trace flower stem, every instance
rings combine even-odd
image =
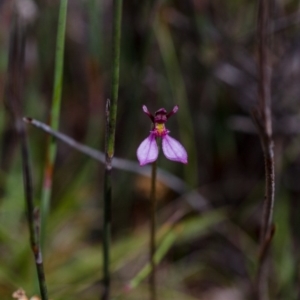
[[[153,161],[152,166],[151,185],[150,206],[151,206],[150,211],[150,259],[151,271],[149,280],[150,288],[150,299],[152,300],[156,300],[156,263],[155,261],[156,243],[155,235],[156,231],[156,183],[157,167],[157,163]]]
[[[104,288],[102,296],[102,300],[106,300],[110,299],[110,269],[109,271],[110,263],[110,246],[111,224],[111,212],[112,192],[111,175],[115,144],[116,119],[117,115],[117,106],[119,86],[120,53],[121,29],[122,5],[122,0],[114,0],[113,5],[114,12],[113,13],[113,62],[111,102],[108,99],[106,107],[106,126],[105,149],[105,162],[104,185],[103,232],[103,282]]]
[[[61,102],[61,97],[63,81],[63,73],[64,53],[65,35],[66,21],[68,0],[61,0],[60,4],[58,26],[56,46],[55,66],[54,83],[52,105],[50,115],[50,126],[55,130],[57,130],[59,126],[59,121]],[[56,141],[53,139],[49,139],[46,150],[46,161],[44,174],[42,195],[41,206],[41,242],[42,246],[44,245],[47,219],[49,214],[50,204],[50,200],[52,188],[53,171],[56,154],[57,150]]]

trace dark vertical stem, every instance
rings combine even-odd
[[[109,268],[110,262],[110,245],[111,223],[111,212],[112,190],[111,176],[112,166],[112,162],[114,154],[115,142],[116,121],[117,115],[117,108],[119,85],[120,54],[121,28],[122,4],[122,0],[114,0],[113,5],[113,61],[111,102],[108,99],[106,109],[106,130],[105,153],[105,162],[104,185],[104,205],[103,228],[103,279],[104,289],[102,297],[103,300],[108,300],[110,297],[110,272]]]
[[[110,243],[111,221],[111,198],[112,194],[111,183],[111,165],[106,165],[104,177],[104,191],[105,195],[104,196],[106,200],[104,202],[104,209],[103,232],[103,280],[104,290],[103,294],[102,299],[105,300],[109,299],[110,289],[110,272],[109,268],[110,262]]]
[[[28,147],[27,138],[23,122],[19,118],[18,132],[20,137],[21,143],[22,162],[23,168],[23,175],[25,194],[26,201],[27,207],[27,218],[29,226],[31,247],[35,260],[41,297],[42,300],[48,300],[48,295],[45,276],[42,256],[39,238],[39,234],[40,220],[39,216],[34,212],[33,195],[32,178],[30,165],[29,160],[29,154]]]
[[[8,77],[6,85],[6,101],[7,107],[13,119],[15,125],[15,129],[19,138],[21,146],[22,164],[25,198],[27,213],[27,217],[29,229],[30,244],[34,256],[40,290],[42,300],[47,300],[48,298],[45,276],[42,257],[39,240],[39,219],[34,211],[33,192],[33,188],[27,141],[27,137],[22,119],[22,101],[24,86],[24,69],[25,47],[25,34],[23,26],[24,26],[19,16],[16,14],[14,17],[14,23],[10,39],[8,73]]]
[[[150,257],[151,271],[149,280],[150,288],[150,299],[152,300],[156,300],[156,263],[155,261],[156,243],[155,235],[156,231],[156,183],[157,167],[157,163],[153,161],[152,165],[151,184],[150,207],[151,205],[150,212]]]
[[[268,33],[270,21],[270,0],[259,0],[258,33],[258,52],[259,60],[258,64],[259,80],[259,104],[258,108],[253,115],[257,125],[260,138],[264,155],[265,167],[265,176],[266,180],[265,187],[265,197],[263,210],[260,240],[260,256],[258,266],[256,282],[257,294],[257,299],[262,300],[268,300],[269,296],[268,281],[269,273],[268,254],[274,232],[273,221],[273,211],[275,195],[275,173],[274,150],[274,144],[272,134],[271,94],[271,64],[269,58],[269,51],[270,37]]]
[[[103,287],[104,287],[103,291],[102,300],[108,300],[110,297],[110,272],[109,268],[110,262],[110,244],[111,222],[111,202],[112,194],[111,181],[112,159],[109,159],[107,152],[107,142],[109,134],[110,112],[110,101],[108,98],[106,105],[106,138],[105,161],[104,186],[104,196],[103,219]]]
[[[271,67],[268,52],[268,45],[269,37],[268,39],[269,17],[269,8],[270,10],[269,0],[260,0],[259,25],[258,27],[259,33],[259,105],[262,121],[261,119],[263,129],[262,144],[265,157],[266,190],[266,197],[263,222],[261,233],[261,239],[264,240],[270,229],[272,224],[274,197],[275,188],[274,183],[274,152],[273,150],[274,144],[272,136],[272,127],[271,104]]]

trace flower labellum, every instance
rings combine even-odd
[[[166,129],[165,124],[169,117],[176,113],[178,110],[178,106],[175,106],[169,113],[163,108],[156,111],[154,116],[150,113],[144,104],[143,109],[144,113],[148,115],[151,120],[153,124],[153,128],[150,132],[150,134],[140,145],[137,150],[137,155],[140,165],[142,166],[152,162],[156,161],[159,152],[156,140],[158,138],[162,138],[162,149],[165,156],[170,160],[180,162],[185,164],[188,162],[188,158],[187,153],[185,149],[178,141],[173,138],[169,136],[169,130]]]

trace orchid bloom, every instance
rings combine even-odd
[[[154,116],[150,113],[144,104],[143,109],[144,113],[149,116],[153,124],[153,128],[150,132],[150,134],[140,145],[137,150],[137,157],[141,166],[154,162],[157,158],[159,152],[156,140],[158,138],[162,138],[162,149],[165,156],[170,160],[180,162],[185,164],[188,162],[188,158],[187,153],[185,149],[178,141],[168,135],[170,131],[166,129],[165,124],[169,117],[176,113],[178,110],[177,104],[169,113],[163,108],[156,111]]]

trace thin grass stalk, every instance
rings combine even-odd
[[[59,126],[59,121],[61,105],[61,98],[63,82],[64,49],[65,43],[65,33],[67,13],[68,0],[61,0],[60,4],[59,13],[57,37],[56,45],[55,62],[54,82],[52,103],[49,122],[51,127],[55,130],[57,130]],[[56,141],[53,139],[49,139],[47,144],[46,153],[46,159],[44,175],[42,192],[41,209],[41,239],[42,245],[44,245],[46,232],[46,226],[50,208],[50,199],[52,190],[53,176],[53,172],[55,160],[57,149]]]
[[[108,300],[110,297],[110,257],[111,223],[111,200],[112,196],[111,179],[112,161],[108,159],[107,149],[106,147],[105,152],[105,157],[104,164],[105,162],[104,185],[104,196],[103,219],[103,289],[102,300]],[[106,105],[106,140],[109,135],[110,100],[108,98]],[[107,147],[107,140],[105,146]]]
[[[261,240],[265,240],[271,229],[272,225],[273,211],[275,190],[274,153],[273,149],[274,147],[274,143],[272,135],[272,124],[271,101],[271,69],[268,52],[268,42],[270,39],[268,36],[269,20],[270,0],[260,0],[259,27],[258,25],[259,35],[259,94],[260,92],[259,102],[263,132],[262,139],[262,144],[265,157],[266,192],[264,213],[261,234]]]
[[[6,85],[6,102],[9,113],[10,112],[14,122],[16,132],[18,134],[21,146],[22,166],[25,197],[30,243],[32,252],[34,256],[37,273],[40,292],[42,300],[48,300],[48,296],[44,270],[43,262],[39,240],[39,219],[35,213],[33,197],[33,188],[28,146],[27,137],[22,119],[22,110],[24,83],[24,70],[25,48],[25,34],[24,25],[17,13],[14,17],[14,23],[10,38],[9,54],[8,73],[8,79]]]
[[[109,118],[107,140],[107,157],[110,162],[113,157],[114,153],[115,143],[116,119],[117,115],[117,108],[119,85],[119,78],[120,60],[120,56],[121,28],[122,6],[123,0],[114,0],[113,4],[114,8],[113,21],[114,19],[113,28],[113,62],[112,81],[111,104],[109,108]]]
[[[156,187],[157,167],[157,163],[153,161],[152,165],[151,184],[150,207],[151,205],[150,212],[150,259],[151,271],[149,279],[150,294],[150,298],[151,300],[155,300],[157,299],[156,278],[156,263],[155,259],[156,245]]]
[[[26,203],[27,209],[27,218],[29,226],[31,248],[34,256],[36,267],[41,298],[43,300],[48,300],[48,293],[46,283],[43,261],[41,249],[40,245],[39,234],[40,220],[38,212],[34,210],[33,194],[33,190],[31,170],[30,166],[28,146],[27,137],[24,127],[20,118],[19,123],[21,124],[18,130],[21,142],[22,163],[23,169],[23,175],[25,194]]]
[[[120,52],[121,34],[122,4],[123,0],[114,0],[113,5],[113,59],[112,82],[111,103],[108,99],[106,109],[106,126],[105,149],[105,161],[104,184],[103,233],[103,290],[102,299],[106,300],[110,299],[110,250],[111,228],[111,213],[112,191],[111,173],[112,171],[112,162],[114,154],[115,144],[116,119],[117,117],[117,107],[119,87]]]
[[[270,299],[268,283],[269,275],[269,251],[274,233],[275,229],[273,225],[273,211],[275,196],[275,172],[274,149],[274,143],[272,135],[271,93],[271,67],[268,48],[271,38],[268,34],[270,19],[270,0],[259,0],[259,11],[257,31],[258,37],[258,53],[259,93],[259,104],[257,109],[253,114],[258,130],[264,155],[265,167],[265,197],[263,210],[260,240],[260,254],[258,264],[256,280],[256,298],[259,300],[266,300]]]

